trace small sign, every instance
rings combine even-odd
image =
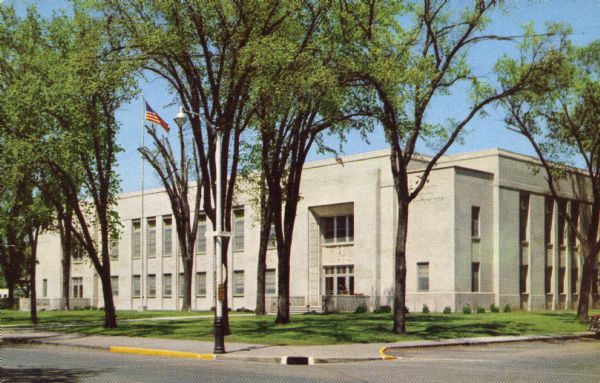
[[[221,282],[218,286],[218,301],[224,301],[225,293],[225,285],[222,283]]]

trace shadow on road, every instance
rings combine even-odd
[[[102,371],[94,370],[72,369],[40,368],[25,368],[9,369],[0,367],[0,380],[7,383],[26,382],[58,382],[62,383],[79,382],[81,379],[90,377],[95,375],[99,375]]]

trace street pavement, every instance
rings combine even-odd
[[[23,345],[3,344],[0,348],[1,363],[0,376],[2,382],[168,382],[355,382],[593,382],[600,382],[600,341],[591,337],[575,340],[553,340],[511,343],[394,349],[390,351],[400,358],[390,361],[364,361],[352,363],[335,363],[301,366],[278,365],[229,360],[207,361],[109,353],[94,349],[57,347],[46,345]]]

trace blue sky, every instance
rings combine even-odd
[[[522,25],[534,21],[537,30],[542,31],[545,23],[561,21],[570,24],[573,29],[572,41],[579,46],[600,38],[600,1],[568,1],[564,0],[546,1],[526,1],[510,0],[505,2],[504,11],[495,11],[492,15],[492,22],[488,28],[489,32],[502,35],[512,35],[520,33]],[[121,124],[118,142],[125,149],[118,157],[118,168],[122,181],[122,192],[135,191],[141,188],[140,157],[136,149],[140,146],[143,111],[141,93],[138,98],[120,109],[117,116]],[[456,143],[448,152],[454,153],[498,147],[526,154],[534,153],[524,138],[505,129],[502,114],[492,108],[487,108],[488,117],[473,120],[468,126],[462,143]],[[164,82],[153,77],[140,80],[140,89],[151,106],[170,124],[177,111],[177,101]],[[471,50],[469,61],[476,74],[489,75],[497,58],[503,53],[512,51],[511,45],[506,43],[488,42]],[[431,121],[440,122],[452,117],[459,118],[467,113],[468,100],[464,96],[457,94],[452,97],[446,97],[437,101],[427,117]],[[386,148],[387,146],[380,127],[376,127],[375,131],[369,136],[369,145],[357,134],[350,134],[343,146],[343,154],[351,154]],[[36,4],[43,15],[51,15],[53,11],[68,7],[68,2],[61,0],[37,0],[12,1],[21,13],[28,5]],[[147,164],[146,167],[145,188],[160,187],[160,182]],[[455,7],[471,4],[464,0],[453,0]],[[333,136],[325,141],[330,145],[337,147],[337,141]],[[312,153],[309,159],[316,159],[331,156]],[[428,152],[427,146],[420,145],[419,150],[424,153]],[[172,130],[170,136],[176,140],[176,132]]]

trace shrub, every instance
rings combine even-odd
[[[443,311],[444,314],[450,314],[452,311],[450,306],[446,306]]]
[[[501,312],[500,311],[500,310],[495,304],[491,304],[490,307],[490,312],[495,313]]]
[[[241,307],[235,310],[237,312],[241,312],[248,313],[253,312],[253,310],[247,309],[245,307]]]
[[[424,304],[422,308],[422,313],[430,313],[430,309],[429,309],[428,305]]]
[[[469,306],[464,306],[462,310],[463,314],[471,314],[472,312],[471,307]]]
[[[390,313],[391,311],[391,307],[388,305],[383,305],[374,310],[375,313]]]
[[[476,312],[479,313],[484,313],[486,312],[485,309],[486,308],[480,307],[479,306],[476,308]]]
[[[362,304],[357,307],[356,308],[354,311],[355,314],[359,314],[366,313],[367,311],[367,307],[363,304]]]
[[[510,313],[512,311],[510,305],[508,304],[507,303],[504,307],[503,312],[508,313]]]

